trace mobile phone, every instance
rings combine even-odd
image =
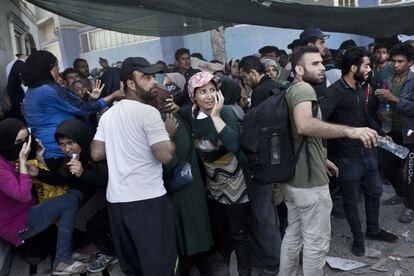
[[[79,155],[75,153],[73,153],[72,156],[71,160],[72,159],[73,160],[79,160]]]

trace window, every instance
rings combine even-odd
[[[89,52],[95,50],[103,49],[108,48],[120,46],[132,43],[140,42],[155,39],[158,37],[148,36],[144,36],[128,34],[125,34],[117,32],[99,29],[91,31],[82,33],[81,32],[80,37],[82,52]]]
[[[18,53],[22,53],[22,48],[23,50],[22,43],[22,37],[24,35],[20,32],[16,30],[15,29],[14,36],[16,49],[15,50],[16,54]]]
[[[334,3],[335,6],[344,7],[357,7],[358,5],[358,0],[335,0]]]
[[[413,2],[414,0],[379,0],[379,5],[384,5],[401,4],[411,2]]]

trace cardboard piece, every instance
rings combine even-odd
[[[349,271],[355,269],[361,268],[367,266],[367,264],[348,259],[341,258],[328,256],[326,259],[326,260],[328,264],[331,268],[338,269],[344,271]]]

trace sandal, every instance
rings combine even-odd
[[[79,274],[86,273],[87,271],[87,267],[83,263],[76,261],[72,262],[74,263],[68,264],[64,262],[60,262],[57,267],[53,270],[51,274],[54,275],[66,275]]]

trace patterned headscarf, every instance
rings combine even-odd
[[[262,64],[266,67],[264,68],[270,67],[268,66],[273,66],[277,72],[277,78],[278,80],[281,74],[281,67],[278,62],[277,62],[272,59],[264,58],[265,59],[261,59]]]
[[[210,73],[206,72],[199,72],[192,76],[188,82],[188,92],[190,100],[195,104],[194,98],[195,96],[195,89],[206,85],[211,82],[217,87],[215,88],[219,90],[221,82],[219,78]]]

